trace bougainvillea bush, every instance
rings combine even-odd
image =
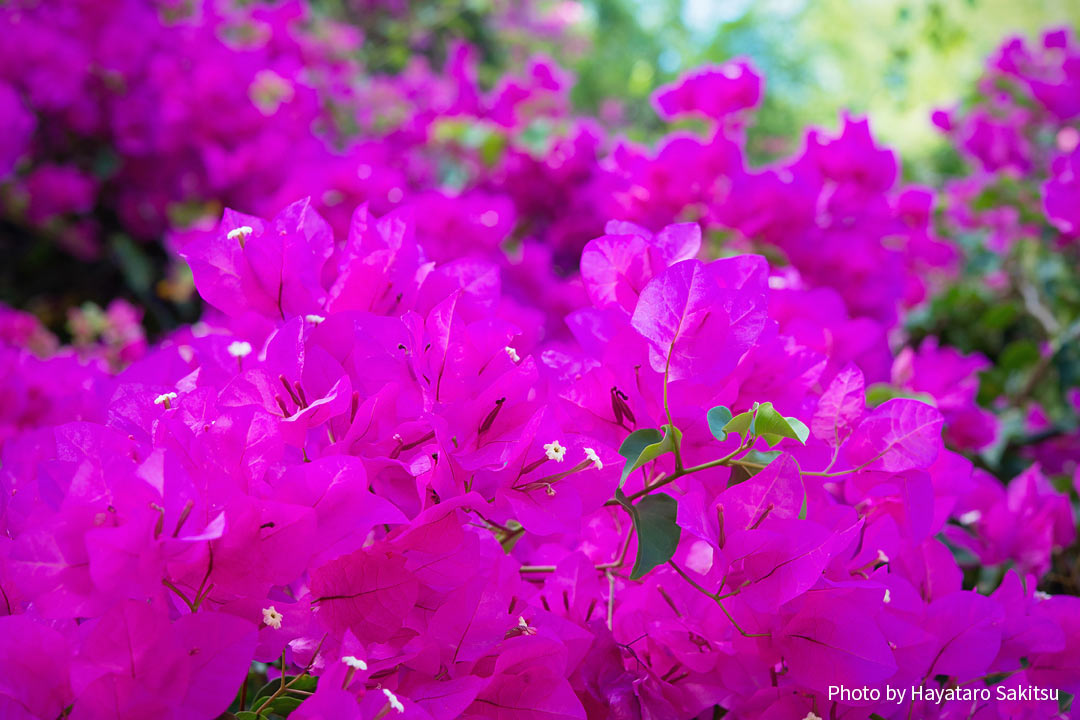
[[[744,133],[765,81],[747,59],[693,71],[652,98],[660,117],[699,128],[674,130],[654,146],[636,146],[569,112],[566,75],[540,57],[490,90],[479,87],[471,49],[458,45],[446,67],[357,80],[349,63],[295,41],[250,55],[219,41],[219,13],[182,6],[142,13],[142,40],[203,38],[222,73],[182,87],[192,94],[233,71],[263,78],[286,106],[303,94],[288,78],[338,78],[340,107],[400,118],[392,130],[339,124],[343,150],[328,143],[325,109],[314,99],[302,124],[259,110],[266,96],[225,81],[214,122],[253,121],[232,129],[270,179],[233,157],[222,165],[251,196],[217,194],[210,176],[157,165],[152,182],[197,189],[197,205],[230,204],[213,228],[166,212],[151,235],[189,275],[205,309],[200,320],[148,339],[141,306],[122,298],[70,312],[66,344],[23,308],[0,310],[0,718],[586,719],[1069,718],[1080,683],[1080,606],[1076,542],[1078,376],[1069,375],[1076,331],[1075,276],[1075,92],[1080,51],[1067,33],[1051,33],[1037,52],[1013,41],[992,60],[978,99],[939,119],[977,164],[942,189],[902,184],[897,154],[873,140],[868,119],[844,115],[837,130],[808,128],[802,150],[765,168],[746,163]],[[0,87],[0,109],[14,117],[7,191],[29,199],[11,217],[34,231],[75,227],[96,212],[58,202],[80,184],[41,155],[57,147],[42,130],[81,118],[24,70]],[[57,13],[21,38],[56,32],[39,68],[61,77],[79,43],[121,54],[87,15],[124,19],[133,7],[67,2],[4,10],[8,24]],[[127,138],[163,132],[202,173],[217,146],[155,102],[154,118]],[[949,295],[981,282],[1013,316],[957,321]],[[164,40],[128,67],[141,74],[204,59]],[[84,192],[110,208],[112,189],[144,194],[157,186],[111,174]],[[283,29],[305,14],[294,5],[239,10]],[[1012,247],[1052,259],[1054,296]],[[1006,121],[996,119],[1002,77],[1016,94]],[[1016,365],[1008,344],[1027,340],[1036,350],[1032,363]],[[175,76],[139,80],[164,102]],[[290,142],[257,143],[298,133],[297,160],[286,164]],[[217,63],[218,53],[245,55],[252,64]],[[132,152],[112,134],[93,142]],[[187,202],[164,192],[159,210]],[[60,211],[34,216],[35,202]]]

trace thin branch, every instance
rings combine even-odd
[[[677,564],[672,559],[667,562],[681,577],[697,590],[711,599],[715,602],[732,624],[736,631],[745,637],[752,638],[771,637],[771,633],[749,633],[743,630],[738,623],[726,608],[721,600],[732,595],[730,594],[722,596],[710,592],[698,583],[692,578]]]
[[[279,697],[284,693],[290,691],[293,685],[307,675],[313,666],[328,634],[324,633],[317,646],[308,665],[299,674],[286,684],[284,681],[285,675],[285,671],[284,650],[282,657],[282,683],[278,690],[264,701],[254,712],[258,716]]]

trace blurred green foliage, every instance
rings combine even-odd
[[[1072,0],[800,0],[314,0],[320,9],[356,25],[364,35],[363,60],[375,72],[398,72],[412,56],[424,56],[440,66],[450,42],[459,38],[477,47],[481,59],[480,80],[491,86],[503,71],[518,66],[531,52],[545,52],[576,73],[572,101],[581,112],[604,119],[635,141],[658,138],[664,128],[647,101],[652,91],[687,69],[747,55],[766,77],[766,95],[749,134],[753,160],[763,162],[798,149],[806,125],[835,127],[840,110],[872,115],[875,134],[901,151],[909,179],[930,182],[944,172],[955,172],[957,160],[928,121],[933,108],[954,105],[970,93],[986,58],[1008,34],[1034,35],[1049,26],[1080,26],[1080,3]]]
[[[586,0],[585,30],[593,49],[573,66],[579,80],[573,96],[577,107],[596,112],[610,98],[622,99],[631,138],[647,139],[660,128],[646,100],[655,87],[700,64],[748,55],[766,78],[766,96],[751,133],[751,146],[760,161],[798,148],[802,128],[811,123],[834,127],[841,109],[872,115],[874,131],[885,143],[896,146],[908,161],[905,168],[914,179],[928,181],[955,161],[928,120],[934,107],[953,105],[970,93],[985,59],[1008,34],[1033,35],[1050,25],[1080,26],[1080,3],[1066,0],[832,0]]]

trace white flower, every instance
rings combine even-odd
[[[403,713],[405,708],[393,692],[388,689],[384,688],[383,692],[392,708],[399,713]]]
[[[270,606],[270,607],[262,609],[263,621],[267,626],[273,629],[280,629],[283,618],[282,614],[278,612],[274,606]]]
[[[243,226],[230,230],[227,234],[227,239],[231,240],[238,239],[242,242],[250,235],[253,233],[253,228],[249,226]]]
[[[517,352],[515,348],[508,346],[507,345],[504,349],[507,354],[514,363],[520,362],[520,357]]]
[[[316,325],[320,324],[325,321],[325,317],[319,315],[313,314],[309,314],[304,317],[306,321]]]
[[[971,511],[964,513],[957,518],[959,522],[964,525],[970,525],[981,519],[981,511],[977,510],[971,510]]]
[[[596,469],[600,470],[603,468],[603,464],[601,460],[597,454],[594,449],[586,447],[584,450],[586,455],[586,459],[592,462]]]
[[[886,589],[884,594],[883,601],[886,605],[887,604],[891,602],[891,594],[889,589]]]
[[[344,656],[342,660],[348,667],[362,671],[366,671],[368,667],[365,661],[359,659],[354,656]]]
[[[557,462],[563,462],[565,455],[567,449],[556,439],[549,443],[543,445],[546,457]]]
[[[178,397],[176,392],[169,392],[157,396],[154,400],[154,405],[164,405],[167,409],[171,407],[171,400],[174,400]]]
[[[242,358],[247,356],[252,352],[252,348],[251,344],[245,341],[234,341],[227,346],[227,351],[231,357]]]

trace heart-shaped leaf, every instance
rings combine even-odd
[[[726,440],[728,432],[723,428],[732,420],[733,416],[729,408],[722,406],[717,406],[710,409],[707,413],[707,420],[710,431],[716,439],[722,441]]]
[[[804,444],[810,433],[809,428],[797,418],[784,416],[775,410],[771,402],[756,403],[751,410],[735,416],[721,428],[725,433],[736,432],[745,438],[749,435],[764,437],[770,448],[785,438],[794,439]]]
[[[630,578],[635,581],[657,566],[667,562],[674,554],[680,538],[681,530],[676,522],[677,510],[677,500],[666,494],[660,493],[646,496],[634,506],[620,490],[616,490],[616,498],[631,515],[637,539],[637,554]]]
[[[765,402],[758,407],[756,418],[754,422],[753,432],[757,435],[765,438],[770,448],[774,446],[784,438],[795,439],[804,445],[809,436],[809,428],[797,418],[784,416],[775,410],[771,402]]]
[[[682,433],[675,427],[665,424],[662,428],[664,432],[651,428],[638,430],[632,433],[625,439],[620,447],[619,452],[627,460],[620,479],[620,487],[624,484],[630,473],[647,463],[668,452],[673,452],[677,444],[681,442]]]

